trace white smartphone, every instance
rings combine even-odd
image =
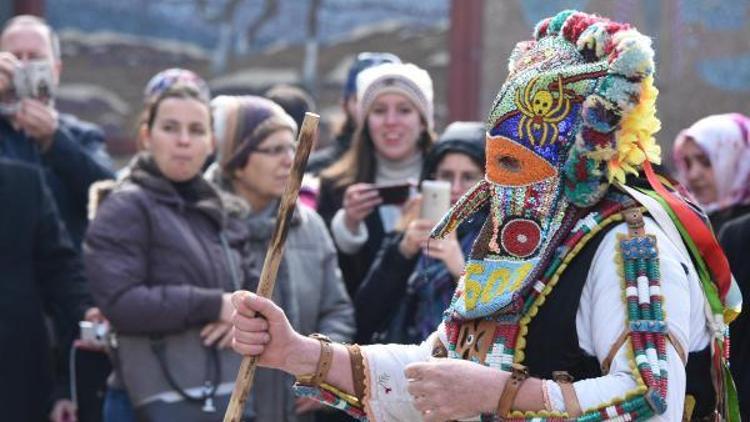
[[[421,185],[422,201],[421,206],[420,217],[436,223],[440,221],[450,208],[450,196],[451,186],[449,182],[437,180],[424,180]]]

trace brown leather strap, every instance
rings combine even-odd
[[[645,236],[645,223],[643,219],[643,215],[641,209],[637,207],[631,207],[633,208],[628,208],[622,211],[621,212],[627,224],[628,228],[629,235],[632,237],[640,237]]]
[[[628,339],[630,332],[628,329],[624,329],[623,331],[613,344],[604,360],[601,364],[602,373],[605,374],[609,373],[609,371],[612,362],[619,349],[623,346]]]
[[[310,384],[317,386],[324,382],[332,364],[333,356],[333,347],[330,339],[321,335],[310,335],[320,341],[321,349],[321,354],[314,375],[310,380]]]
[[[507,417],[511,411],[516,396],[522,384],[529,377],[528,369],[522,365],[513,363],[512,367],[511,374],[506,382],[498,402],[497,411],[497,415],[501,418]]]
[[[607,356],[603,361],[601,365],[602,373],[608,373],[612,362],[619,349],[624,345],[627,340],[630,333],[628,329],[625,329],[613,344]],[[687,365],[687,355],[684,348],[672,333],[668,331],[667,334],[667,340],[673,345],[684,365]]]
[[[353,344],[355,345],[346,345],[350,360],[352,375],[353,379],[354,393],[355,397],[361,401],[364,399],[365,391],[365,371],[364,360],[359,345]]]
[[[560,387],[567,413],[569,417],[576,418],[582,415],[582,411],[574,388],[572,383],[573,381],[573,377],[565,371],[554,371],[552,375],[554,380]]]
[[[668,341],[672,344],[682,361],[685,366],[687,363],[688,356],[680,342],[675,337],[672,332],[668,331],[667,336]]]

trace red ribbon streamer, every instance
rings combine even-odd
[[[654,172],[650,163],[647,159],[643,165],[647,179],[655,191],[661,195],[679,219],[699,250],[711,273],[714,283],[718,289],[720,298],[723,304],[731,282],[731,273],[727,259],[715,236],[702,219],[690,209],[687,204],[665,188]]]

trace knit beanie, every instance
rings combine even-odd
[[[210,91],[206,82],[199,76],[195,73],[189,70],[181,68],[169,68],[158,73],[149,80],[144,90],[144,102],[148,104],[160,96],[164,92],[171,87],[178,84],[190,86],[196,90],[199,94],[200,99],[207,102],[210,100]]]
[[[367,68],[386,63],[401,63],[401,61],[396,55],[385,52],[361,52],[356,57],[354,61],[348,70],[347,79],[345,83],[342,97],[346,100],[351,96],[357,94],[357,78],[360,73]]]
[[[314,100],[306,91],[299,87],[285,84],[282,84],[274,86],[264,93],[264,97],[273,101],[282,107],[295,121],[298,127],[301,127],[304,117],[307,112],[315,112],[316,108]]]
[[[364,69],[357,78],[357,108],[359,120],[364,122],[376,98],[382,94],[393,93],[401,94],[410,100],[418,110],[430,132],[434,131],[433,94],[433,85],[429,74],[423,69],[413,64],[387,63]]]
[[[433,177],[438,165],[447,153],[460,153],[468,156],[483,172],[485,167],[485,150],[486,138],[485,123],[477,121],[458,121],[450,124],[445,130],[425,158],[420,181]]]
[[[268,99],[256,96],[220,96],[211,101],[211,105],[219,154],[217,160],[225,172],[229,174],[236,169],[244,166],[250,153],[268,136],[277,130],[286,129],[296,134],[297,126],[294,120],[279,105]]]

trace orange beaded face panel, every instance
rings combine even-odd
[[[503,186],[522,186],[548,179],[557,175],[557,169],[543,158],[527,148],[503,136],[488,136],[486,147],[486,167],[488,180]]]

